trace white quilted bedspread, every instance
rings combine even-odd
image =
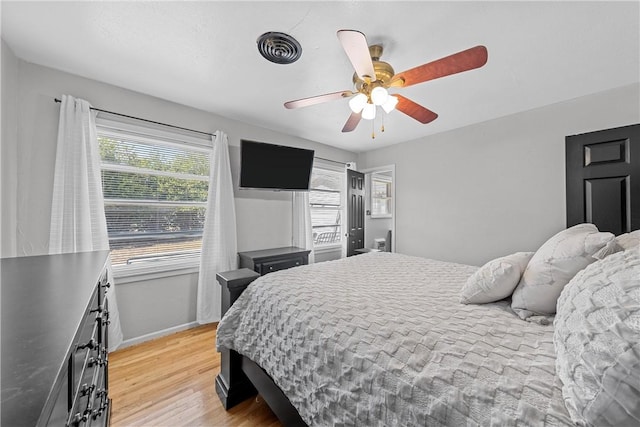
[[[258,363],[285,393],[305,421],[311,426],[476,426],[572,425],[561,396],[561,384],[556,376],[552,325],[544,326],[520,320],[504,302],[480,305],[463,305],[458,302],[460,288],[477,267],[442,262],[390,253],[370,253],[344,259],[284,270],[263,276],[250,285],[220,322],[217,335],[218,348],[234,349]]]

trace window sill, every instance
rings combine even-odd
[[[331,245],[326,245],[314,247],[314,253],[318,253],[333,252],[338,250],[342,250],[342,244],[329,244]]]
[[[174,276],[197,273],[199,272],[199,259],[195,259],[189,261],[152,263],[141,265],[122,265],[113,267],[114,280],[116,285],[135,282],[145,281]]]

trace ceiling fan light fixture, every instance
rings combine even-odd
[[[349,101],[349,106],[353,113],[360,113],[364,108],[367,103],[368,100],[366,95],[361,93],[360,93],[352,97]]]
[[[379,106],[384,104],[388,101],[389,95],[387,91],[384,87],[380,86],[376,86],[371,92],[371,99],[374,105],[375,105]]]
[[[398,98],[395,96],[388,96],[386,102],[381,105],[381,106],[386,113],[390,113],[393,109],[394,110],[398,102]]]
[[[364,107],[362,111],[362,118],[368,120],[372,120],[375,118],[376,114],[376,108],[375,104],[367,103]]]

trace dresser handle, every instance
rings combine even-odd
[[[100,366],[104,366],[108,365],[108,360],[105,355],[105,357],[91,357],[88,362],[88,367],[93,367],[96,365]]]
[[[99,324],[101,326],[105,325],[109,325],[111,322],[109,319],[109,312],[105,310],[100,312],[99,313],[96,317],[95,322]]]
[[[87,348],[92,349],[93,349],[97,347],[96,340],[95,342],[94,338],[91,338],[86,344],[80,345],[76,348],[79,350]]]
[[[86,422],[88,419],[87,414],[82,414],[78,411],[73,417],[69,424],[71,426],[76,426],[80,424],[82,422]]]
[[[87,385],[86,383],[81,386],[80,395],[82,396],[86,396],[86,395],[91,393],[96,386],[94,385],[96,384]]]

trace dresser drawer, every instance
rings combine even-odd
[[[105,425],[109,408],[107,367],[108,361],[107,336],[108,314],[107,302],[104,297],[104,292],[106,288],[106,276],[103,276],[95,290],[84,320],[80,328],[69,362],[68,388],[69,401],[68,426]]]

